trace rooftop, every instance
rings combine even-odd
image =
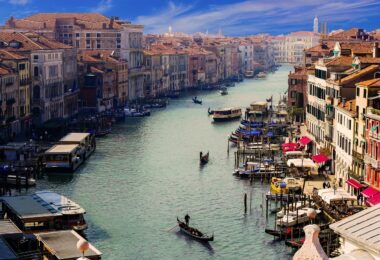
[[[75,202],[62,195],[58,194],[54,192],[46,191],[39,191],[32,195],[33,196],[38,200],[38,198],[42,199],[45,203],[47,203],[53,208],[57,211],[60,212],[65,215],[80,214],[84,214],[85,210],[79,205]]]
[[[47,154],[53,154],[70,153],[74,151],[74,150],[78,148],[78,145],[76,144],[65,144],[61,145],[56,145],[51,148],[44,153]]]
[[[352,66],[352,64],[353,58],[351,57],[343,56],[339,56],[341,57],[337,57],[325,63],[326,68],[327,67],[336,66]]]
[[[344,219],[330,225],[330,228],[343,237],[359,244],[365,249],[374,251],[378,254],[380,254],[380,241],[379,237],[380,223],[380,204],[375,206],[371,207]]]
[[[340,102],[337,106],[345,110],[350,113],[352,114],[350,115],[355,115],[356,113],[356,99],[352,99],[354,100],[350,100],[343,103],[344,102]]]
[[[91,134],[87,133],[69,133],[61,139],[60,138],[60,142],[78,142],[78,143],[82,141]]]
[[[23,232],[10,220],[6,219],[4,220],[0,220],[0,237],[1,235],[12,234],[19,234]]]
[[[349,75],[345,77],[340,80],[340,84],[346,84],[355,80],[360,80],[360,78],[367,74],[372,74],[379,69],[379,65],[372,65],[360,70],[358,70]]]
[[[19,259],[15,252],[13,251],[5,240],[6,239],[4,239],[0,237],[0,260],[15,260]]]
[[[57,232],[41,233],[36,234],[37,240],[41,241],[44,245],[49,251],[51,253],[58,259],[76,259],[82,256],[81,252],[78,250],[76,245],[79,240],[85,240],[81,236],[74,231],[55,231]],[[100,256],[103,254],[98,250],[90,243],[89,249],[85,253],[85,257],[93,257]]]
[[[363,81],[356,84],[359,85],[360,85],[360,86],[369,88],[372,87],[380,87],[380,78],[374,78],[374,79]]]

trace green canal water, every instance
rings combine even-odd
[[[282,242],[273,241],[272,237],[264,233],[265,223],[265,212],[261,207],[264,193],[268,192],[268,186],[256,182],[251,186],[248,181],[238,179],[232,175],[234,164],[234,147],[227,154],[227,136],[238,126],[238,122],[214,123],[207,113],[208,108],[235,106],[247,107],[252,101],[264,100],[273,94],[275,101],[287,88],[287,76],[291,67],[285,65],[264,80],[246,80],[233,88],[229,88],[229,96],[220,96],[218,92],[199,93],[195,94],[203,100],[203,105],[192,104],[191,98],[194,93],[189,93],[176,100],[172,100],[166,109],[154,110],[151,117],[128,120],[124,123],[116,125],[112,134],[104,138],[98,140],[96,153],[73,175],[46,176],[38,182],[37,190],[51,190],[65,195],[77,202],[87,210],[86,219],[90,225],[86,236],[103,254],[103,259],[264,259],[288,259],[290,251]],[[191,217],[190,222],[205,232],[215,232],[215,241],[207,245],[189,239],[174,229],[168,232],[176,223],[176,216],[183,217],[188,212]],[[243,201],[244,192],[249,195],[252,191],[251,213],[245,215]],[[210,151],[210,163],[203,167],[199,165],[199,151]],[[274,221],[269,221],[272,227]],[[27,191],[34,192],[34,188]]]

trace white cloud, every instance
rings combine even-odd
[[[111,9],[113,5],[112,4],[112,0],[102,0],[97,4],[98,5],[90,10],[92,12],[100,13],[103,13]]]
[[[25,5],[31,1],[32,0],[10,0],[9,3],[15,5]]]
[[[317,1],[309,0],[294,0],[290,1],[276,0],[272,1],[262,0],[247,0],[231,4],[207,6],[202,10],[194,5],[190,5],[186,6],[169,2],[166,8],[155,14],[150,16],[139,16],[133,22],[146,25],[146,32],[152,32],[161,33],[167,30],[168,26],[172,25],[174,31],[180,31],[190,33],[209,30],[211,32],[216,32],[220,28],[227,34],[249,34],[265,32],[269,30],[273,31],[277,30],[284,31],[283,27],[291,29],[296,28],[307,28],[311,30],[314,16],[317,15],[322,19],[319,20],[325,20],[329,23],[337,23],[355,19],[362,18],[364,13],[366,17],[376,15],[380,4],[377,0],[364,0],[360,1],[340,0],[333,1],[329,0],[321,0]]]

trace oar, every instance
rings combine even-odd
[[[172,230],[179,225],[176,225],[174,226],[168,230],[161,230],[165,232],[170,232]]]

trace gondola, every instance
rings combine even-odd
[[[195,98],[192,98],[193,103],[202,105],[202,100],[198,100],[197,97],[193,97]]]
[[[204,155],[202,154],[204,153],[200,152],[200,162],[201,164],[205,164],[208,163],[209,159],[209,152],[206,152],[208,153]]]
[[[209,235],[203,233],[197,229],[189,226],[184,222],[178,219],[178,216],[177,219],[178,225],[181,231],[182,232],[187,235],[193,238],[203,242],[212,241],[214,240],[214,235],[210,236],[207,236]]]
[[[211,108],[208,108],[208,115],[213,115],[214,114],[214,110],[211,110]]]

